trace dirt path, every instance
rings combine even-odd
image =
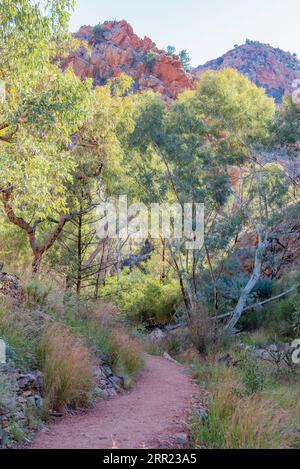
[[[163,447],[186,432],[186,423],[191,400],[195,392],[195,385],[190,378],[187,371],[183,366],[175,364],[160,357],[152,357],[148,356],[145,370],[141,374],[133,390],[125,393],[118,398],[108,401],[100,401],[94,409],[87,414],[68,417],[57,423],[51,425],[47,432],[40,432],[30,448],[39,449],[102,449],[118,448],[122,449],[155,448]]]

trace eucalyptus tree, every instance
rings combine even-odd
[[[98,238],[97,225],[100,221],[97,207],[111,196],[122,195],[126,187],[126,176],[123,166],[126,142],[133,129],[132,110],[132,102],[131,97],[127,95],[133,81],[124,74],[109,81],[107,85],[95,88],[93,106],[91,116],[73,137],[74,146],[73,151],[76,164],[72,181],[68,186],[67,203],[70,211],[73,215],[69,225],[64,228],[59,238],[56,248],[49,257],[51,264],[67,277],[69,287],[76,286],[76,290],[79,295],[83,287],[89,293],[94,289],[95,296],[98,297],[99,287],[107,273],[111,271],[116,263],[116,247],[113,240]]]
[[[0,78],[5,87],[5,97],[0,105],[0,190],[4,211],[9,221],[21,229],[27,234],[33,254],[33,271],[38,272],[43,254],[51,248],[71,215],[68,211],[65,196],[67,187],[71,180],[76,164],[72,150],[72,135],[79,130],[90,115],[93,101],[92,85],[91,81],[81,82],[70,69],[63,73],[54,61],[67,39],[68,22],[73,2],[66,0],[54,0],[41,4],[28,0],[3,0],[0,7],[1,26],[0,33]],[[51,228],[50,222],[55,224],[55,228]],[[48,225],[45,233],[46,220]]]
[[[270,126],[274,119],[275,107],[274,101],[266,96],[264,91],[233,70],[226,69],[218,73],[208,72],[202,75],[195,90],[184,92],[169,109],[152,102],[151,107],[146,100],[144,113],[140,111],[141,118],[137,123],[137,129],[134,134],[137,141],[142,140],[145,148],[159,157],[165,167],[161,174],[169,187],[163,196],[176,203],[205,203],[206,208],[205,223],[206,227],[205,241],[202,249],[192,253],[187,262],[181,259],[182,254],[188,256],[181,245],[175,248],[171,245],[171,255],[182,285],[187,306],[192,312],[197,310],[201,301],[197,296],[197,280],[201,269],[208,268],[211,273],[212,282],[216,282],[216,268],[228,250],[233,248],[238,233],[247,225],[251,225],[251,220],[243,204],[237,204],[237,198],[232,187],[228,170],[233,164],[253,169],[260,165],[260,150],[270,139]],[[267,225],[263,221],[258,225],[251,228],[257,230],[261,239],[257,252],[262,253],[266,247]],[[251,292],[259,277],[255,276],[254,285],[250,284]],[[145,157],[144,165],[149,165],[150,161]],[[217,229],[223,229],[218,236]],[[154,187],[149,179],[149,187]],[[260,270],[257,265],[254,272]]]

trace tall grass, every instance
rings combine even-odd
[[[232,368],[217,366],[211,371],[209,388],[211,395],[211,406],[208,419],[203,422],[195,421],[192,427],[195,446],[212,449],[216,448],[233,449],[269,449],[281,447],[288,430],[290,419],[289,413],[285,411],[265,392],[259,391],[249,395],[245,387],[240,371]]]
[[[91,392],[93,387],[93,360],[90,352],[86,346],[77,338],[72,335],[67,327],[60,323],[53,323],[45,329],[39,345],[39,352],[41,368],[44,374],[45,392],[47,408],[62,411],[69,405],[75,408],[89,405]]]
[[[6,343],[7,359],[13,360],[16,365],[21,367],[25,370],[35,366],[36,362],[35,358],[37,339],[36,335],[32,333],[32,323],[26,312],[14,312],[10,305],[2,301],[0,304],[0,338],[4,339]]]
[[[120,330],[115,330],[111,337],[111,346],[110,348],[111,360],[114,370],[117,375],[122,376],[126,387],[130,387],[134,379],[144,366],[144,360],[142,346],[135,340],[130,338],[127,334]]]
[[[137,375],[144,365],[144,354],[143,348],[139,341],[132,337],[130,333],[125,327],[123,322],[118,315],[115,308],[108,304],[97,304],[95,308],[90,310],[88,315],[83,321],[73,320],[69,322],[74,334],[84,336],[89,346],[93,351],[95,355],[112,366],[115,373],[124,379],[125,387],[130,387]]]

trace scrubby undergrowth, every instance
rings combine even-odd
[[[83,301],[72,295],[66,296],[58,287],[45,285],[36,279],[31,280],[25,285],[26,299],[23,304],[14,304],[6,298],[1,298],[0,311],[0,337],[6,342],[7,358],[10,367],[25,372],[42,370],[44,383],[43,398],[43,408],[38,416],[39,420],[46,418],[53,411],[64,412],[68,410],[88,407],[92,405],[97,397],[95,371],[96,367],[106,362],[122,380],[126,388],[130,387],[138,374],[144,366],[143,349],[139,342],[132,337],[114,308],[110,305],[97,302]],[[0,415],[12,410],[15,397],[15,387],[6,376],[0,373]],[[28,416],[24,426],[10,417],[8,442],[24,442],[34,416]]]
[[[267,347],[266,336],[257,332],[244,338],[236,344],[214,352],[205,360],[193,360],[192,370],[197,381],[209,391],[210,401],[206,414],[199,417],[196,412],[191,427],[192,443],[195,447],[209,449],[219,448],[230,449],[264,449],[295,448],[300,446],[299,432],[300,416],[300,370],[296,366],[290,368],[283,361],[279,367],[275,360],[260,358],[251,352],[263,346]],[[250,341],[253,348],[249,348]]]

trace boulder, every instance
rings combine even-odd
[[[18,304],[23,302],[25,298],[25,294],[19,280],[16,276],[0,271],[0,297],[9,297],[13,302]]]

